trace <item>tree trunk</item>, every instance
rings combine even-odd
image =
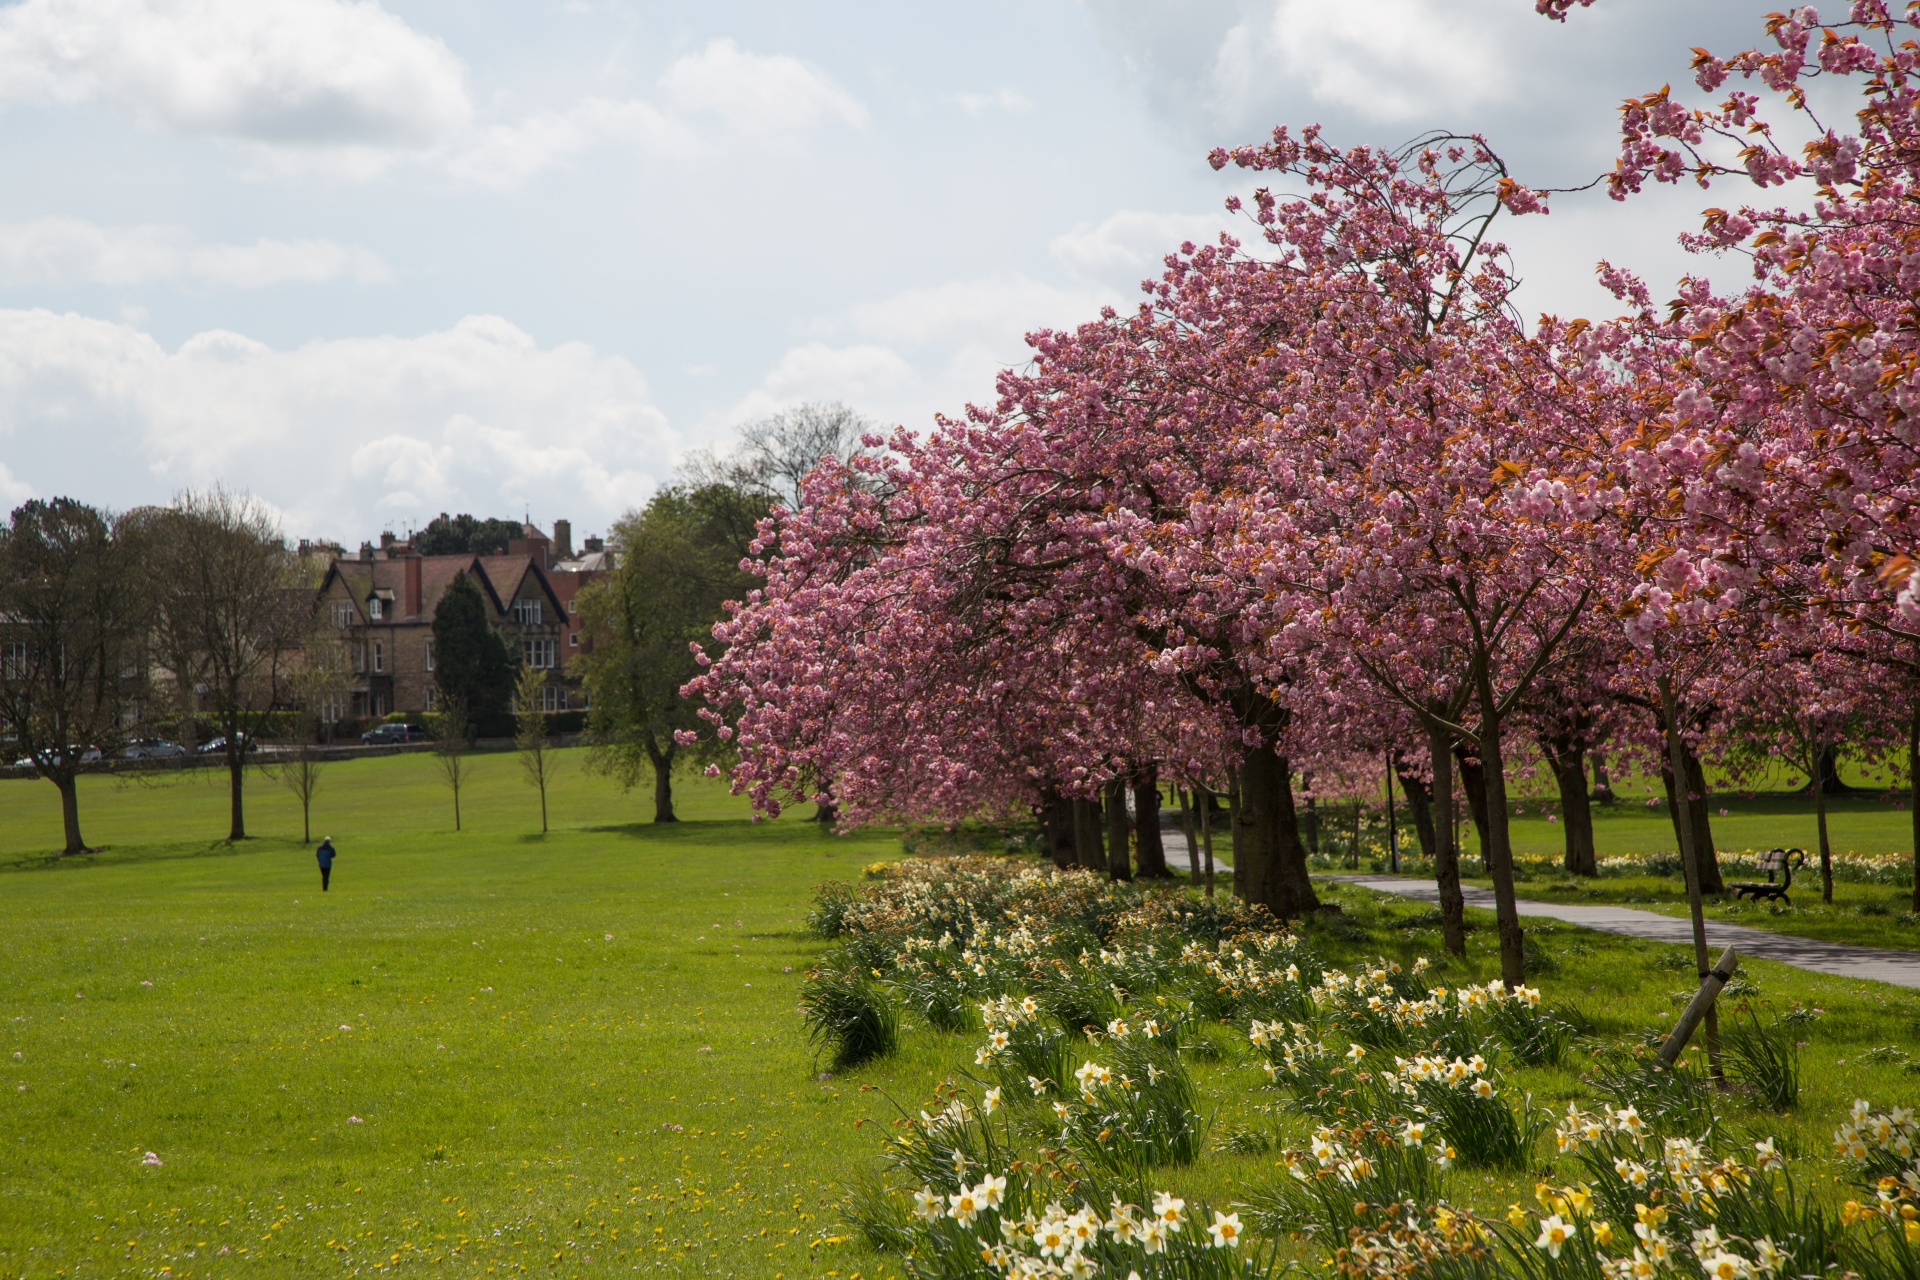
[[[1213,811],[1213,792],[1203,787],[1197,791],[1200,800],[1199,819],[1202,852],[1204,859],[1205,897],[1211,900],[1215,895],[1215,864],[1212,817]]]
[[[1456,754],[1461,782],[1478,838],[1478,848],[1484,864],[1488,848],[1488,820],[1484,766],[1480,759],[1467,754],[1465,749],[1456,747]]]
[[[1429,782],[1401,767],[1399,755],[1395,752],[1395,771],[1402,789],[1407,809],[1412,816],[1422,854],[1427,859],[1435,858],[1435,822],[1432,789]]]
[[[1710,971],[1702,905],[1704,860],[1700,857],[1702,849],[1712,850],[1711,842],[1703,846],[1698,841],[1698,826],[1691,817],[1705,805],[1695,802],[1690,788],[1674,792],[1670,780],[1675,776],[1690,776],[1698,765],[1680,730],[1679,706],[1670,675],[1663,672],[1658,678],[1667,762],[1666,772],[1673,808],[1677,815],[1675,825],[1687,890],[1695,961],[1700,980],[1704,982]],[[1711,1072],[1717,1080],[1721,1075],[1716,1008],[1710,1002],[1706,1009],[1704,1032]],[[1699,794],[1704,801],[1704,785]]]
[[[1812,779],[1797,793],[1804,795],[1811,794],[1817,790],[1827,795],[1839,795],[1850,794],[1857,789],[1843,782],[1838,773],[1838,764],[1840,752],[1840,743],[1828,743],[1823,746],[1818,755],[1818,767],[1815,774],[1821,785],[1816,789]]]
[[[1560,792],[1564,845],[1564,866],[1569,874],[1589,877],[1598,876],[1589,795],[1582,748],[1575,743],[1564,740],[1557,742],[1542,738],[1540,744],[1554,774]]]
[[[647,764],[653,765],[653,821],[681,821],[674,813],[674,744],[662,751],[654,739],[650,728],[641,741],[641,747],[647,748]]]
[[[1699,868],[1700,888],[1703,893],[1716,895],[1724,893],[1724,885],[1719,866],[1706,803],[1706,788],[1702,763],[1682,738],[1680,748],[1689,782],[1688,804],[1683,809],[1674,785],[1674,776],[1670,759],[1663,760],[1662,777],[1668,800],[1669,815],[1675,829],[1677,847],[1680,843],[1680,825],[1683,812],[1690,816],[1695,857]]]
[[[653,760],[654,778],[654,799],[655,809],[653,821],[657,824],[678,822],[673,803],[671,772],[671,757],[663,759],[657,758]]]
[[[1429,725],[1429,749],[1432,773],[1431,794],[1431,811],[1434,820],[1433,855],[1442,917],[1444,944],[1450,954],[1462,957],[1466,954],[1464,922],[1464,903],[1455,835],[1453,781],[1454,760],[1450,731]]]
[[[816,791],[816,811],[809,820],[824,825],[830,826],[837,822],[838,808],[830,787],[824,785]]]
[[[1503,982],[1512,990],[1525,983],[1524,934],[1519,921],[1514,883],[1499,710],[1484,663],[1479,678],[1480,721],[1478,739],[1485,820],[1485,862],[1494,890]]]
[[[1191,883],[1198,885],[1201,879],[1199,837],[1196,806],[1191,802],[1189,789],[1177,787],[1176,792],[1179,800],[1181,817],[1181,827],[1188,846],[1190,875]]]
[[[1114,778],[1105,783],[1103,789],[1103,804],[1108,860],[1106,871],[1111,879],[1117,881],[1131,881],[1133,877],[1130,856],[1130,823],[1126,808],[1127,784],[1125,778]]]
[[[1135,822],[1135,852],[1138,876],[1142,879],[1168,879],[1173,876],[1167,865],[1160,819],[1161,794],[1158,787],[1157,766],[1150,763],[1138,771],[1132,779]]]
[[[1823,902],[1830,905],[1833,900],[1833,885],[1832,864],[1827,817],[1826,800],[1828,792],[1825,786],[1813,786],[1812,791],[1815,807]],[[1830,748],[1823,745],[1816,762],[1824,766]]]
[[[1241,811],[1243,807],[1242,792],[1238,769],[1230,774],[1228,797],[1229,846],[1233,859],[1232,874],[1234,896],[1246,901],[1249,895],[1247,861],[1241,854]]]
[[[1321,906],[1308,873],[1306,852],[1299,835],[1288,762],[1264,745],[1249,749],[1239,771],[1239,805],[1234,817],[1236,891],[1248,900],[1263,905],[1283,920],[1298,918]]]
[[[245,826],[243,800],[244,758],[245,742],[230,731],[226,751],[230,778],[230,828],[229,841],[239,841],[247,838]]]
[[[65,843],[63,853],[69,855],[91,852],[82,839],[78,808],[77,779],[71,771],[63,775],[50,778],[60,793]]]
[[[1917,695],[1910,713],[1908,747],[1909,777],[1909,804],[1911,833],[1913,842],[1914,878],[1912,910],[1920,915],[1920,695]]]
[[[1043,793],[1038,813],[1045,850],[1056,869],[1064,870],[1074,866],[1076,857],[1074,826],[1073,802],[1060,795],[1057,790],[1049,788]]]
[[[1098,803],[1084,798],[1074,798],[1073,803],[1074,828],[1077,862],[1081,868],[1096,871],[1105,871],[1106,858],[1101,835],[1101,815]]]
[[[310,830],[310,798],[309,794],[302,794],[303,820],[303,843],[311,843]],[[544,804],[544,796],[543,795],[543,832],[545,829]]]
[[[1595,749],[1590,753],[1592,765],[1593,783],[1590,799],[1595,802],[1604,803],[1613,803],[1617,798],[1611,786],[1609,774],[1605,762],[1605,757],[1602,751]]]

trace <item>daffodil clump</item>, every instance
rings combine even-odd
[[[927,1276],[1000,1276],[1025,1280],[1140,1276],[1142,1280],[1243,1280],[1271,1274],[1270,1254],[1245,1248],[1239,1213],[1214,1211],[1159,1190],[1133,1198],[1121,1188],[1145,1185],[1133,1179],[1103,1185],[1103,1170],[1084,1166],[1069,1154],[1043,1151],[1033,1158],[1015,1158],[1015,1124],[1005,1092],[994,1086],[975,1100],[955,1093],[941,1110],[902,1116],[883,1150],[883,1163],[896,1179],[916,1186],[902,1212],[893,1215],[885,1199],[873,1198],[856,1206],[852,1215],[871,1241],[896,1251],[912,1274]],[[1091,1098],[1120,1083],[1110,1070],[1089,1062],[1077,1073],[1081,1093]]]

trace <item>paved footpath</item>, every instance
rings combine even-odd
[[[1704,923],[1708,942],[1715,954],[1731,945],[1741,957],[1773,960],[1808,970],[1848,978],[1872,980],[1920,990],[1920,952],[1891,950],[1813,940],[1709,919]],[[1559,904],[1520,899],[1516,905],[1521,916],[1547,917],[1597,930],[1662,942],[1692,944],[1690,920],[1618,906]],[[1336,875],[1324,877],[1383,892],[1438,903],[1438,888],[1434,882],[1390,876]],[[1467,905],[1492,910],[1496,903],[1489,889],[1463,887]]]

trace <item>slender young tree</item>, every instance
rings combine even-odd
[[[285,684],[293,706],[287,718],[287,735],[270,770],[302,806],[303,842],[311,841],[311,806],[319,790],[327,759],[321,739],[328,729],[328,715],[345,698],[347,656],[332,627],[313,626],[301,644],[300,662]]]
[[[547,715],[540,706],[541,695],[546,685],[546,673],[540,669],[528,666],[522,668],[517,679],[515,693],[516,747],[527,781],[538,790],[543,834],[548,831],[547,790],[557,758],[548,749]]]
[[[456,832],[462,831],[461,794],[466,774],[466,757],[471,747],[471,727],[461,703],[446,700],[429,719],[434,759],[451,798]]]

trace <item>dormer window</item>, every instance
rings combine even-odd
[[[383,619],[384,602],[376,596],[367,600],[367,615],[370,621],[379,621]]]

